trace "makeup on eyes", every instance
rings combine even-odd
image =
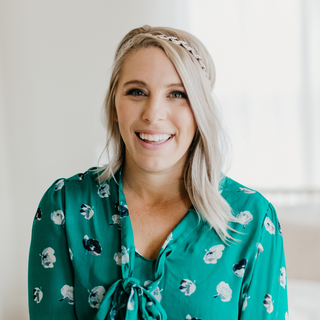
[[[147,96],[147,95],[142,89],[132,88],[134,89],[129,89],[126,93],[126,95],[131,95],[136,97]],[[181,91],[173,91],[171,92],[167,95],[172,97],[172,98],[179,99],[184,99],[188,100],[188,98],[187,94]],[[179,94],[181,96],[179,97],[173,97],[174,93],[175,94]],[[143,93],[141,94],[135,94],[137,93]]]

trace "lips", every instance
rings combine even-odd
[[[141,132],[135,132],[135,134],[137,138],[138,143],[145,149],[154,151],[163,149],[167,147],[173,140],[175,136],[174,134],[166,133],[158,133],[145,131]],[[149,141],[151,140],[160,140],[158,141]]]
[[[153,145],[158,145],[164,143],[169,140],[174,136],[173,134],[161,133],[157,134],[144,132],[135,132],[135,133],[140,140],[146,143]]]

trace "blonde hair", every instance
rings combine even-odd
[[[125,153],[125,146],[120,134],[118,124],[115,120],[115,96],[120,76],[125,62],[132,53],[140,49],[154,46],[163,50],[174,65],[184,84],[197,125],[197,129],[189,151],[188,159],[185,165],[184,174],[184,184],[192,203],[200,218],[206,220],[224,242],[227,243],[234,239],[228,232],[233,229],[228,225],[232,222],[237,222],[228,203],[221,195],[219,191],[219,186],[225,176],[221,171],[225,162],[225,151],[226,141],[215,99],[211,93],[214,86],[216,74],[212,58],[204,46],[197,38],[185,31],[164,27],[151,27],[147,25],[134,29],[127,34],[120,43],[116,51],[109,87],[105,100],[107,138],[106,149],[110,161],[101,170],[100,181],[104,181],[113,177],[115,172],[120,168],[123,162]],[[172,36],[184,41],[200,55],[206,68],[205,72],[195,57],[183,47],[164,39],[159,39],[156,35]],[[112,148],[115,152],[111,158],[109,152]]]

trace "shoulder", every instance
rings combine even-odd
[[[247,208],[248,206],[258,208],[256,207],[263,208],[268,208],[269,202],[261,193],[256,190],[247,187],[243,185],[228,177],[225,177],[221,183],[221,194],[229,204],[233,210],[240,210],[243,208]]]
[[[258,227],[262,225],[267,217],[268,217],[274,221],[277,221],[277,217],[274,209],[272,205],[261,193],[256,190],[247,187],[228,177],[225,177],[221,182],[220,189],[221,187],[221,194],[229,204],[235,216],[240,219],[240,225],[242,221],[244,228],[246,224],[252,224]]]
[[[66,178],[60,178],[54,181],[50,187],[47,190],[41,200],[41,203],[44,204],[49,201],[50,202],[54,202],[56,201],[65,203],[67,202],[74,201],[78,198],[87,198],[92,196],[92,194],[96,194],[100,198],[104,198],[115,197],[116,189],[116,183],[113,178],[102,182],[98,180],[101,173],[102,173],[101,168],[96,167],[92,167],[87,170],[83,172],[75,174],[70,177]]]
[[[78,189],[85,190],[93,186],[99,185],[99,168],[95,167],[92,167],[85,171],[80,173],[75,174],[70,177],[66,178],[61,178],[55,181],[51,187],[55,186],[53,187],[56,189],[61,189],[64,187],[71,190],[74,189]]]
[[[84,172],[76,174],[68,178],[60,178],[54,181],[44,194],[39,204],[35,217],[35,222],[47,220],[49,224],[52,219],[55,223],[63,226],[73,224],[77,225],[79,217],[79,212],[81,213],[80,217],[85,216],[86,219],[90,219],[95,211],[96,215],[105,215],[105,211],[111,214],[116,206],[118,195],[117,182],[112,178],[101,183],[98,178],[101,173],[101,168],[93,167]],[[111,218],[107,215],[108,222]],[[117,174],[114,176],[117,178]]]

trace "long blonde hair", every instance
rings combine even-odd
[[[206,220],[224,242],[228,242],[234,239],[228,232],[233,229],[228,225],[232,222],[237,222],[228,203],[221,195],[219,191],[219,186],[225,177],[222,170],[226,160],[225,156],[227,143],[214,96],[211,94],[215,81],[216,74],[212,58],[204,46],[197,38],[185,31],[164,27],[151,27],[147,25],[134,29],[127,34],[120,43],[116,51],[110,83],[105,100],[105,105],[107,136],[106,150],[110,161],[101,169],[100,182],[111,178],[123,163],[125,152],[125,146],[120,134],[118,124],[115,120],[115,96],[120,76],[125,62],[132,53],[142,48],[154,46],[163,50],[174,65],[184,84],[197,124],[197,129],[189,151],[188,159],[185,165],[184,174],[184,184],[192,203],[200,218]],[[206,73],[201,67],[195,56],[182,47],[167,40],[154,37],[157,35],[172,36],[184,41],[200,55],[206,68]],[[110,157],[110,150],[114,151]]]

